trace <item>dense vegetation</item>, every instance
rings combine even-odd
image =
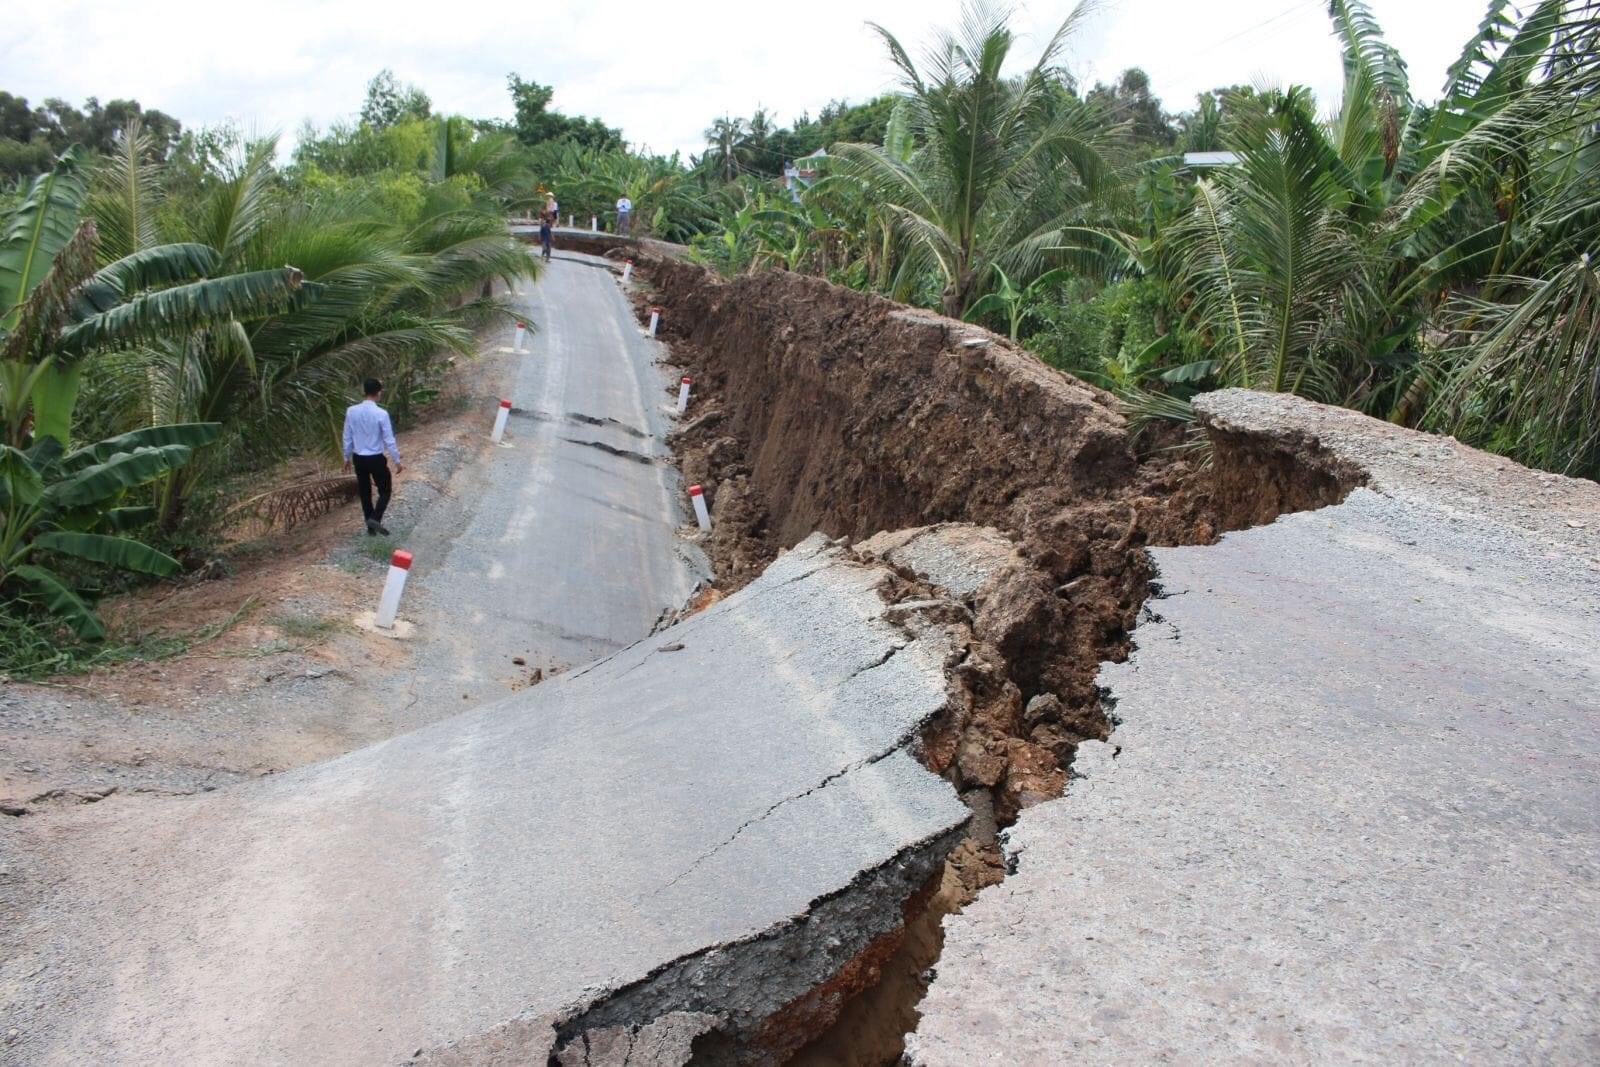
[[[1052,363],[1116,390],[1140,419],[1187,419],[1189,396],[1226,385],[1293,392],[1445,433],[1549,469],[1594,477],[1600,469],[1600,279],[1588,260],[1600,223],[1600,19],[1593,1],[1545,0],[1521,15],[1495,0],[1431,104],[1414,95],[1403,63],[1360,0],[1331,0],[1331,23],[1344,60],[1345,87],[1331,114],[1321,115],[1308,89],[1218,88],[1182,115],[1165,115],[1139,70],[1082,93],[1055,63],[1071,18],[1024,73],[1011,73],[1014,41],[1002,13],[973,4],[958,32],[942,37],[919,64],[890,32],[879,31],[902,84],[881,138],[830,145],[820,178],[794,197],[744,178],[718,233],[697,242],[703,256],[730,272],[782,265],[985,322],[1019,339]],[[1183,151],[1231,152],[1227,165],[1186,165]],[[730,154],[717,127],[707,133],[714,161]]]
[[[614,196],[627,191],[656,235],[691,242],[698,256],[727,272],[777,268],[808,272],[994,326],[1060,367],[1117,391],[1139,422],[1186,419],[1195,393],[1228,385],[1291,392],[1439,432],[1566,474],[1600,476],[1600,278],[1588,259],[1600,225],[1600,5],[1593,0],[1543,0],[1522,11],[1494,0],[1432,102],[1414,93],[1405,65],[1361,0],[1329,0],[1330,26],[1346,72],[1341,97],[1324,111],[1306,88],[1224,86],[1200,95],[1191,111],[1167,114],[1140,69],[1084,90],[1061,70],[1058,57],[1079,16],[1073,15],[1021,73],[1004,12],[975,2],[919,63],[890,31],[878,29],[901,84],[899,93],[778,128],[769,114],[718,118],[707,129],[705,154],[686,162],[552,142],[533,152],[534,172],[580,215],[607,217]],[[794,188],[773,179],[802,156],[808,177]],[[1187,160],[1195,152],[1224,153],[1221,160]]]
[[[920,60],[879,28],[900,91],[857,105],[839,102],[783,126],[768,111],[712,119],[698,157],[631,151],[616,127],[555,111],[553,88],[509,75],[510,121],[437,115],[426,92],[381,71],[353,119],[300,131],[290,160],[228,128],[192,130],[133,101],[40,106],[0,93],[0,172],[26,176],[0,191],[0,515],[0,625],[55,617],[89,640],[101,634],[91,601],[130,571],[168,575],[197,556],[253,474],[295,451],[332,449],[340,411],[365,373],[386,378],[401,421],[434,390],[449,353],[470,351],[471,330],[502,311],[483,283],[535,270],[502,227],[554,190],[565,212],[609,220],[618,195],[632,198],[636,231],[683,243],[720,271],[798,270],[993,326],[1061,368],[1111,388],[1140,421],[1184,422],[1195,393],[1227,385],[1292,392],[1456,436],[1548,470],[1600,475],[1600,277],[1589,259],[1600,224],[1600,0],[1540,0],[1524,12],[1494,0],[1434,100],[1421,98],[1362,0],[1330,0],[1330,21],[1346,80],[1330,111],[1305,89],[1222,86],[1169,114],[1136,68],[1107,84],[1079,87],[1058,63],[1076,14],[1022,68],[1004,14],[978,1]]]
[[[434,391],[451,353],[471,354],[473,330],[503,312],[486,283],[533,273],[536,263],[505,234],[503,219],[527,168],[507,164],[519,148],[513,134],[427,113],[426,97],[375,78],[360,122],[300,141],[293,164],[280,169],[274,139],[251,141],[228,129],[155,136],[132,110],[106,145],[73,144],[6,196],[0,231],[0,614],[9,670],[28,670],[41,642],[21,639],[26,629],[54,619],[82,640],[105,636],[91,602],[130,572],[166,575],[203,558],[233,505],[264,470],[296,451],[335,452],[342,413],[368,374],[388,382],[388,404],[401,423]]]
[[[165,158],[182,130],[178,120],[158,110],[144,110],[137,100],[114,99],[103,105],[94,97],[89,98],[81,110],[58,98],[48,98],[38,107],[30,107],[27,99],[0,90],[0,179],[13,179],[46,171],[61,152],[76,144],[98,152],[112,152],[119,134],[133,121],[139,121],[157,158]]]

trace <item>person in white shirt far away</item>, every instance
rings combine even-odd
[[[624,236],[629,234],[630,228],[630,220],[632,205],[631,200],[624,194],[616,201],[617,221],[617,233]]]
[[[348,472],[354,467],[358,483],[363,514],[368,536],[389,535],[390,531],[382,525],[382,519],[391,496],[392,480],[385,453],[392,455],[395,462],[394,473],[402,473],[404,469],[397,447],[389,413],[377,404],[382,395],[382,383],[369,377],[364,383],[365,400],[347,408],[343,433],[343,471]],[[376,485],[378,495],[375,504],[372,498],[372,489]]]

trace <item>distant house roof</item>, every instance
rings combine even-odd
[[[826,157],[826,152],[820,149],[810,154],[785,163],[784,170],[784,185],[790,190],[792,198],[799,202],[799,189],[810,185],[818,176],[817,162]]]
[[[1185,166],[1191,168],[1199,168],[1229,166],[1237,164],[1240,160],[1238,153],[1227,151],[1206,151],[1202,152],[1184,152],[1183,161]]]

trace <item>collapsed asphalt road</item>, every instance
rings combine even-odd
[[[1600,868],[1600,487],[1530,470],[1446,440],[1290,398],[1226,391],[1196,401],[1205,421],[1224,434],[1282,443],[1359,474],[1366,484],[1341,503],[1226,536],[1217,545],[1153,550],[1163,594],[1134,634],[1137,651],[1100,675],[1119,724],[1108,740],[1080,748],[1066,796],[1025,811],[1007,838],[1016,873],[948,922],[945,948],[908,1052],[913,1064],[965,1066],[1004,1050],[1006,1061],[1528,1062],[1593,1063],[1600,1054]]]
[[[50,902],[33,914],[35,994],[59,1006],[12,1062],[378,1064],[436,1049],[475,1063],[474,1043],[503,1037],[506,1023],[552,1016],[564,1034],[681,1011],[718,1013],[724,1033],[783,1046],[785,1035],[759,1032],[768,1019],[902,923],[902,903],[935,874],[969,815],[950,787],[907,754],[919,728],[950,700],[946,664],[958,641],[933,600],[894,609],[884,598],[889,568],[846,558],[819,537],[789,553],[737,596],[593,666],[381,745],[224,792],[122,809],[66,812],[30,844],[45,867],[66,842],[76,854],[53,878]],[[548,1024],[529,1027],[528,1053],[552,1036]]]
[[[153,659],[41,686],[0,681],[0,813],[22,811],[32,819],[54,808],[115,795],[117,804],[144,793],[194,793],[334,756],[427,724],[526,686],[542,674],[590,661],[647,635],[664,610],[676,610],[706,570],[698,549],[678,536],[686,499],[664,443],[668,377],[654,360],[664,349],[641,336],[613,276],[586,257],[562,255],[536,282],[526,279],[498,293],[537,326],[523,355],[513,354],[510,322],[480,336],[481,357],[457,368],[429,422],[401,433],[405,467],[387,517],[393,543],[364,537],[354,500],[308,529],[266,535],[263,559],[248,548],[210,571],[232,574],[220,581],[197,575],[173,589],[154,589],[117,609],[135,632],[191,634],[188,625],[228,629],[225,640],[171,663]],[[415,627],[404,643],[364,634],[352,624],[375,604],[390,547],[409,549],[416,559],[400,616]],[[5,979],[6,910],[37,888],[0,881],[0,983]],[[501,396],[516,405],[504,449],[487,442],[489,426]],[[284,622],[309,626],[314,636],[277,627]],[[310,533],[318,548],[295,547]]]
[[[713,283],[660,270],[676,291],[682,356],[704,362],[716,435],[691,457],[717,478],[718,537],[756,542],[761,562],[814,527],[851,534],[965,517],[1000,528],[944,527],[868,539],[890,565],[811,539],[710,611],[538,688],[345,757],[203,798],[59,813],[26,840],[22,869],[50,890],[27,917],[29,953],[3,969],[5,1003],[33,1010],[17,1062],[254,1062],[617,1063],[631,1047],[671,1062],[728,1052],[779,1061],[876,976],[968,819],[955,791],[1008,821],[1014,874],[955,921],[910,1052],[922,1062],[1055,1062],[1064,1056],[1262,1058],[1519,1053],[1580,1060],[1593,1046],[1593,869],[1594,692],[1593,491],[1475,453],[1464,468],[1448,444],[1282,398],[1207,398],[1216,461],[1207,479],[1183,484],[1139,467],[1109,400],[968,327],[781,273]],[[460,535],[440,511],[417,528],[440,547],[413,611],[458,622],[462,641],[425,648],[417,698],[434,707],[535,638],[575,662],[648,629],[653,600],[693,570],[678,556],[635,601],[569,532],[548,532],[576,562],[540,554],[548,499],[582,489],[609,552],[630,546],[612,512],[647,521],[643,568],[659,560],[674,513],[649,412],[627,397],[574,396],[552,376],[519,395],[513,446],[487,464]],[[1119,721],[1109,749],[1092,665],[1120,657],[1149,572],[1142,537],[1193,537],[1343,500],[1213,546],[1155,551],[1167,584],[1130,665],[1106,671]],[[546,280],[586,285],[545,310],[552,353],[584,359],[559,323],[631,337],[607,273],[564,256]],[[530,469],[518,453],[551,460],[562,476],[522,496]],[[549,572],[564,590],[519,614]],[[659,383],[631,364],[642,405]],[[625,609],[585,604],[584,585]],[[613,472],[614,495],[583,485]],[[1080,777],[1056,800],[1068,761]]]

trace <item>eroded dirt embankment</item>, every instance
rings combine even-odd
[[[949,779],[978,814],[975,835],[958,848],[934,909],[955,907],[1003,875],[992,835],[1026,807],[1061,794],[1078,742],[1109,736],[1110,718],[1094,682],[1100,662],[1127,657],[1130,631],[1154,579],[1145,545],[1209,543],[1224,531],[1269,521],[1281,513],[1337,502],[1363,479],[1360,470],[1331,458],[1315,441],[1212,429],[1210,465],[1171,451],[1142,459],[1112,396],[1058,372],[986,330],[795,274],[771,272],[725,280],[691,263],[643,254],[635,256],[653,291],[638,302],[665,306],[660,333],[694,384],[694,403],[673,441],[684,477],[704,487],[714,522],[707,544],[722,593],[743,586],[781,551],[816,530],[864,544],[915,579],[931,570],[904,535],[872,535],[950,521],[992,527],[1003,534],[1016,558],[982,589],[944,589],[963,595],[980,653],[960,664],[963,694],[923,736],[922,761]],[[818,1051],[817,1061],[889,1062],[916,999],[885,991],[886,1003],[846,1007],[844,1040]],[[938,954],[937,910],[931,935],[907,937],[913,975]]]
[[[1111,396],[1059,372],[986,330],[799,275],[771,271],[726,281],[689,262],[643,255],[641,264],[665,312],[659,331],[695,384],[695,403],[673,442],[686,480],[703,485],[714,517],[709,546],[723,591],[741,587],[783,549],[815,530],[859,540],[880,532],[954,520],[995,527],[1014,541],[1022,561],[1005,589],[985,598],[980,634],[1005,656],[1007,684],[929,743],[929,763],[963,788],[992,788],[1002,825],[1029,803],[1056,793],[1077,740],[1105,737],[1108,723],[1093,682],[1099,661],[1126,656],[1127,636],[1151,580],[1144,545],[1210,542],[1222,531],[1268,521],[1279,513],[1335,502],[1360,481],[1360,472],[1326,457],[1314,442],[1218,433],[1211,467],[1167,454],[1142,462]]]

